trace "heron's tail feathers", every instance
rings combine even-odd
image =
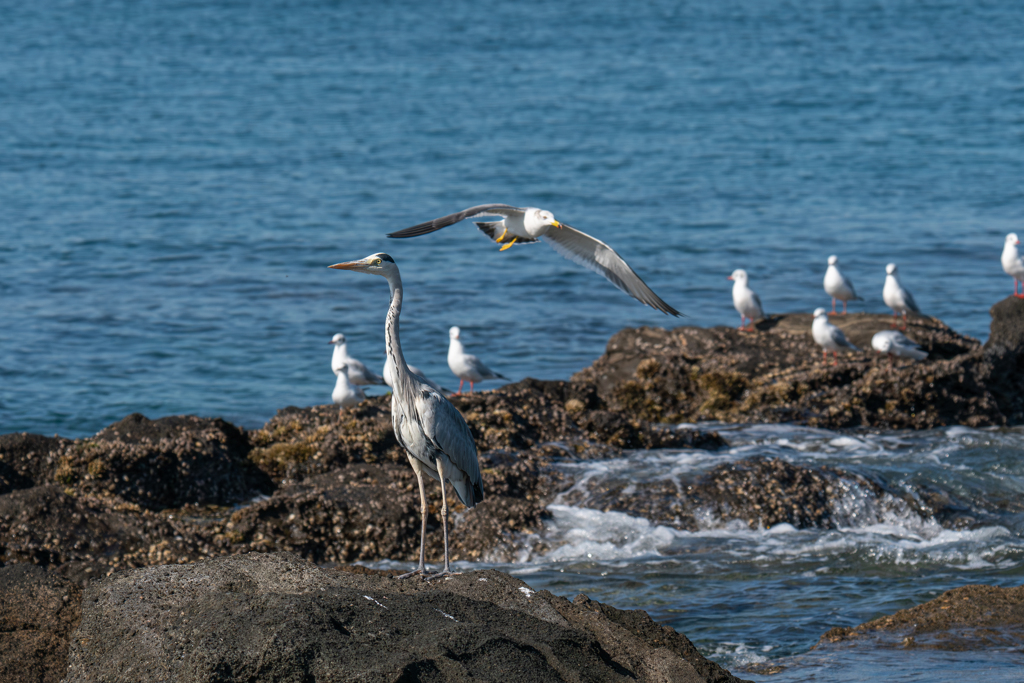
[[[481,479],[474,482],[470,482],[469,477],[463,473],[459,473],[463,476],[457,480],[453,479],[449,479],[461,502],[469,508],[473,507],[484,499],[484,496]]]

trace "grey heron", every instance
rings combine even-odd
[[[465,220],[485,216],[500,216],[501,220],[490,222],[476,223],[477,227],[495,242],[503,245],[499,251],[504,251],[516,243],[523,244],[534,243],[542,239],[562,256],[603,276],[619,289],[643,303],[667,314],[678,316],[682,315],[658,297],[621,257],[604,242],[555,219],[552,213],[536,208],[521,208],[503,204],[483,204],[388,234],[389,238],[405,238],[424,235]]]
[[[837,351],[841,349],[860,351],[858,347],[848,341],[841,329],[829,322],[825,308],[819,308],[814,311],[812,327],[812,335],[814,340],[823,350],[823,359],[827,364],[827,353],[832,351],[834,359],[833,365],[838,364]]]
[[[355,385],[380,385],[385,384],[384,378],[370,371],[365,364],[349,355],[347,347],[347,342],[344,334],[339,333],[334,335],[329,343],[334,346],[332,358],[332,369],[337,373],[338,369],[343,365],[347,366],[348,379]]]
[[[390,255],[377,253],[360,260],[334,264],[330,268],[380,275],[388,281],[391,294],[385,325],[385,347],[392,390],[391,408],[394,434],[405,450],[418,481],[421,503],[421,539],[418,569],[403,576],[425,573],[425,546],[427,506],[423,473],[442,483],[442,517],[444,540],[444,570],[435,576],[451,574],[448,547],[448,509],[444,481],[449,481],[461,501],[470,509],[483,500],[484,496],[476,446],[468,426],[459,411],[443,396],[411,372],[402,352],[399,333],[399,320],[403,298],[403,287],[398,267]]]
[[[847,314],[847,303],[851,301],[864,300],[856,294],[851,280],[839,271],[838,264],[838,256],[832,255],[827,259],[828,267],[823,282],[824,289],[832,299],[832,315],[837,314],[836,307],[837,299],[843,301],[843,315]]]
[[[892,327],[897,327],[899,316],[902,312],[904,325],[902,329],[907,330],[907,317],[908,311],[916,313],[921,312],[910,292],[903,287],[900,281],[897,266],[893,262],[886,265],[887,274],[883,290],[883,300],[886,305],[893,309],[894,319]]]
[[[742,269],[736,269],[727,279],[734,281],[732,295],[734,306],[741,316],[741,324],[738,329],[742,331],[754,331],[753,321],[765,318],[760,298],[749,286],[748,274]],[[749,317],[751,325],[749,330],[745,329],[745,321]]]
[[[332,401],[343,408],[352,407],[365,399],[365,395],[360,387],[352,383],[349,378],[347,372],[348,368],[344,363],[335,372],[337,378],[335,387],[332,393]]]
[[[1024,259],[1022,259],[1018,249],[1020,242],[1016,233],[1008,233],[1005,239],[1004,247],[1001,257],[1001,263],[1004,271],[1014,279],[1014,297],[1020,298],[1024,298],[1024,290],[1018,295],[1018,283],[1024,284]]]
[[[460,337],[461,331],[459,327],[453,326],[449,330],[450,342],[447,359],[450,370],[460,379],[459,391],[455,394],[460,395],[465,381],[469,381],[471,386],[470,392],[472,394],[474,383],[489,379],[502,379],[507,380],[507,378],[489,369],[477,356],[466,353]]]

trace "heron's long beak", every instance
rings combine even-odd
[[[366,258],[360,260],[347,262],[331,265],[328,267],[332,269],[351,270],[358,270],[368,265]]]

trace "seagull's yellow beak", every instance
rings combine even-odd
[[[551,225],[558,228],[562,228],[563,227],[561,223],[556,220],[551,221]]]

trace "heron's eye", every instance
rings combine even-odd
[[[374,264],[375,265],[380,265],[382,262],[382,260],[378,258],[379,259],[375,259]]]

